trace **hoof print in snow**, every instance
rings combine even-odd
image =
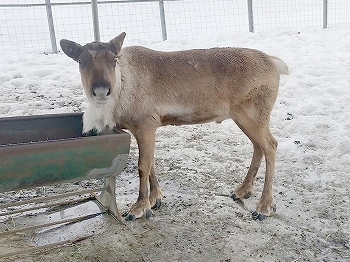
[[[286,116],[285,120],[293,120],[294,118],[292,114],[291,113],[287,113],[287,118]]]

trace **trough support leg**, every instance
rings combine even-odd
[[[102,191],[100,195],[96,195],[96,200],[103,206],[107,208],[108,208],[109,213],[122,223],[124,223],[122,219],[117,206],[115,193],[116,181],[115,182],[116,177],[114,176],[110,176],[106,178],[105,179],[105,187],[103,191]]]

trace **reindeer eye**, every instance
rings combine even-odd
[[[116,56],[113,60],[113,64],[116,65],[117,64],[117,60]]]
[[[80,65],[83,64],[83,63],[82,59],[78,59],[77,61]]]

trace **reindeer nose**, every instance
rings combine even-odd
[[[111,93],[111,85],[108,83],[104,81],[96,81],[92,83],[91,88],[93,96],[95,96],[98,98],[103,99],[110,95]]]

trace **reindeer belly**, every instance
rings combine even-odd
[[[189,110],[180,110],[182,111],[175,112],[171,112],[161,115],[160,119],[162,125],[184,125],[195,124],[206,123],[214,121],[220,122],[228,118],[230,118],[229,114],[220,110],[209,111],[207,110],[200,111],[194,110],[190,113]]]

